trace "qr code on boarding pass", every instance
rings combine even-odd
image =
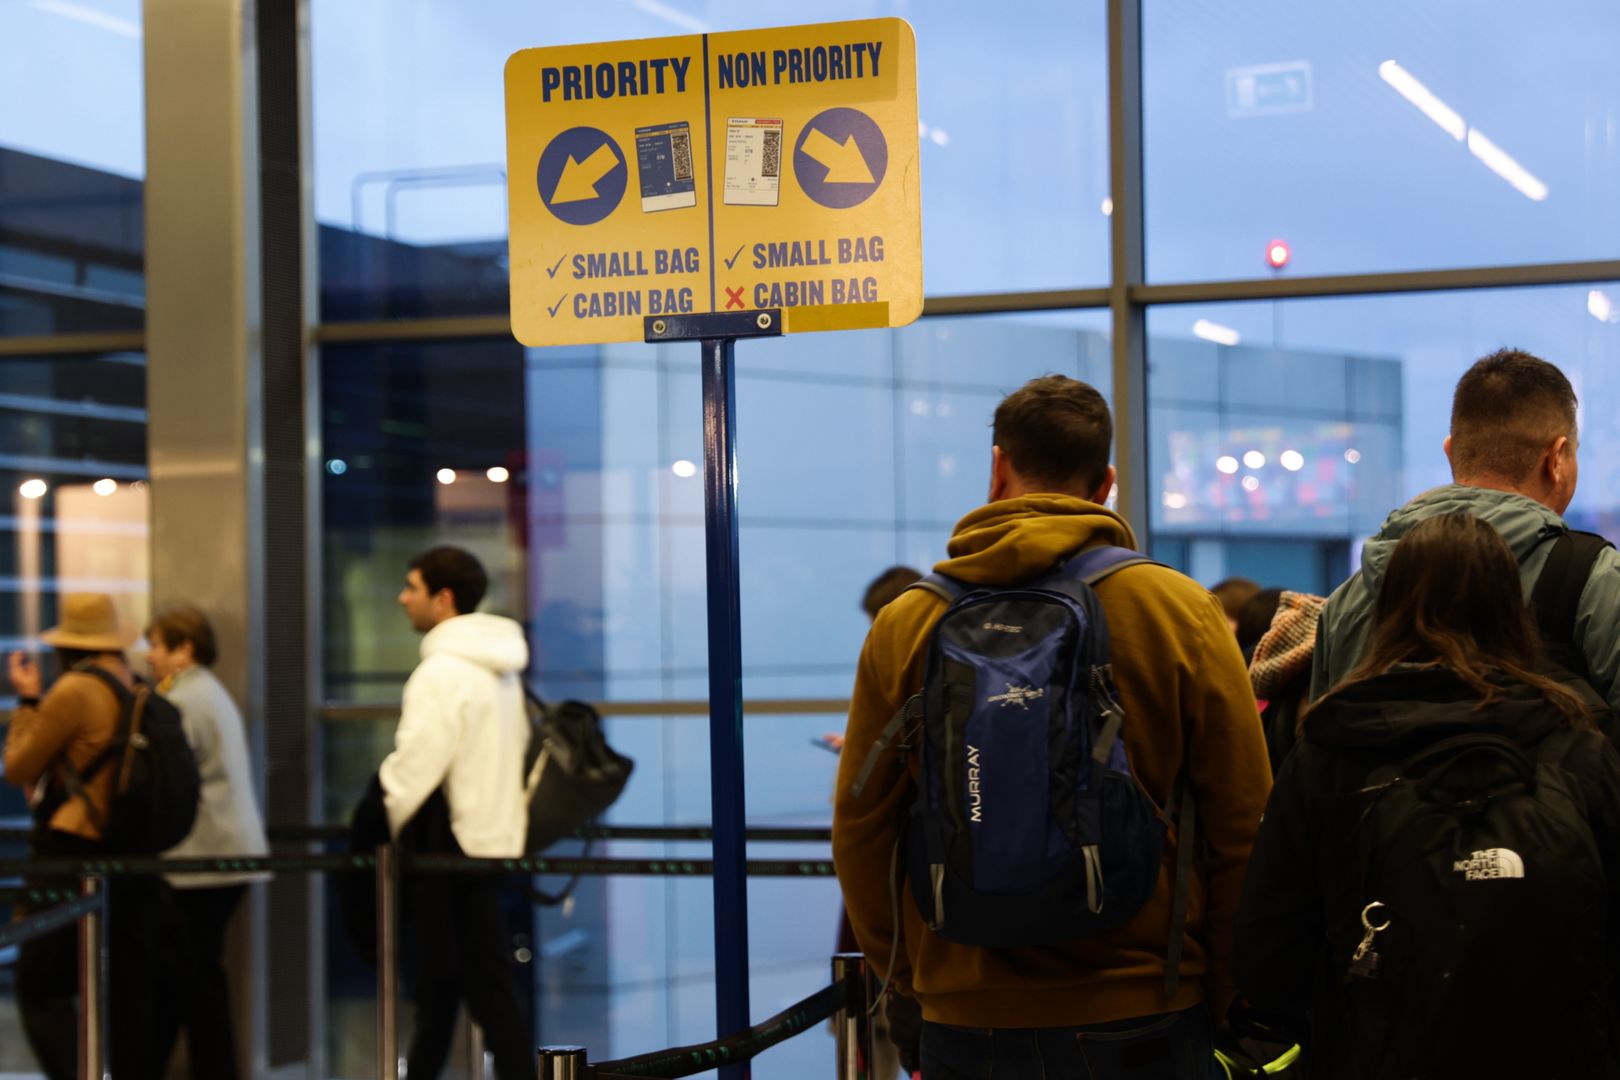
[[[767,178],[779,178],[780,170],[781,142],[782,134],[781,130],[768,130],[763,133],[761,176]]]
[[[693,172],[690,134],[686,131],[679,131],[671,134],[671,148],[675,180],[679,182],[693,180]]]

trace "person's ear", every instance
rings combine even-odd
[[[1455,470],[1455,466],[1452,462],[1452,437],[1449,433],[1444,439],[1442,445],[1443,451],[1448,460],[1448,463],[1452,463],[1453,473]]]
[[[1006,498],[1010,483],[1010,462],[1001,447],[992,445],[991,477],[988,501],[995,502]]]
[[[1113,491],[1117,478],[1117,472],[1115,466],[1109,465],[1106,469],[1102,482],[1091,496],[1090,501],[1098,505],[1105,505]]]

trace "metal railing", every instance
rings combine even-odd
[[[104,924],[107,880],[127,876],[231,872],[310,873],[370,873],[375,876],[378,989],[376,1016],[378,1078],[399,1077],[399,950],[401,881],[406,873],[704,876],[713,872],[712,860],[543,857],[485,858],[405,852],[390,844],[377,847],[375,854],[341,853],[174,859],[147,856],[95,858],[0,858],[0,877],[79,876],[80,893],[26,886],[0,889],[0,902],[51,903],[49,907],[0,929],[0,947],[32,940],[77,923],[79,938],[79,1076],[84,1080],[101,1080],[106,1062],[105,1019],[108,954]],[[592,1064],[582,1047],[545,1047],[538,1052],[538,1076],[598,1080],[634,1077],[681,1077],[741,1063],[829,1018],[836,1017],[838,1078],[848,1080],[869,1076],[872,1034],[869,1016],[871,977],[863,957],[844,953],[833,960],[833,983],[758,1025],[710,1042]],[[709,827],[595,826],[577,831],[581,839],[707,840]],[[748,860],[748,876],[828,877],[834,871],[827,860]],[[343,838],[347,830],[332,826],[297,826],[271,830],[274,841],[307,843]],[[816,842],[828,839],[826,828],[778,828],[749,829],[749,839]],[[0,828],[0,844],[26,839],[26,830]]]

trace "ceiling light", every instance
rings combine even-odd
[[[345,474],[348,470],[348,465],[346,461],[342,459],[335,458],[327,461],[325,466],[328,473],[334,476],[340,476]]]
[[[1245,491],[1252,492],[1257,491],[1260,486],[1260,480],[1257,476],[1249,475],[1242,479],[1241,484]]]
[[[1237,459],[1229,455],[1223,455],[1216,460],[1216,467],[1221,473],[1229,475],[1235,474],[1240,467]]]
[[[1113,200],[1110,196],[1103,199],[1100,206],[1101,213],[1106,216],[1111,216],[1114,208]]]
[[[1358,463],[1361,459],[1361,454],[1359,450],[1351,447],[1344,452],[1344,458],[1347,463],[1354,464]]]
[[[690,478],[696,475],[697,469],[696,464],[689,460],[683,459],[676,461],[672,464],[671,469],[674,475],[680,478]]]
[[[1176,493],[1166,493],[1163,497],[1163,503],[1166,508],[1173,510],[1180,510],[1185,508],[1188,504],[1188,499],[1184,494]]]
[[[1387,60],[1379,65],[1378,71],[1381,78],[1455,140],[1459,142],[1463,141],[1467,132],[1467,124],[1461,116],[1394,60]]]
[[[489,481],[497,484],[506,483],[510,478],[510,474],[509,470],[501,466],[495,466],[486,470],[486,477]]]
[[[948,146],[950,137],[947,132],[938,128],[933,128],[929,135],[930,140],[936,145],[942,148]]]
[[[1291,472],[1297,472],[1303,468],[1305,460],[1302,454],[1295,450],[1290,449],[1282,452],[1279,456],[1279,462],[1283,468]]]
[[[1255,450],[1246,452],[1243,458],[1243,462],[1248,468],[1257,470],[1264,467],[1267,461],[1266,457],[1262,452]]]
[[[457,478],[457,474],[455,470],[448,468],[442,468],[436,473],[436,477],[439,483],[443,485],[449,485],[454,483]]]
[[[92,487],[93,492],[97,495],[103,497],[108,497],[116,493],[118,486],[117,482],[110,478],[104,478],[97,481]]]
[[[24,481],[19,487],[18,492],[24,499],[35,500],[43,497],[48,492],[48,484],[42,479],[34,478]]]
[[[1532,201],[1542,202],[1548,197],[1549,190],[1546,184],[1527,170],[1508,154],[1476,128],[1471,128],[1466,136],[1469,151],[1496,174]]]
[[[1233,328],[1204,319],[1199,319],[1193,325],[1192,329],[1195,336],[1225,346],[1235,346],[1241,341],[1240,333]]]

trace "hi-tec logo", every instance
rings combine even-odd
[[[991,696],[986,699],[986,704],[1001,704],[1003,708],[1014,704],[1028,711],[1028,701],[1041,699],[1044,695],[1044,689],[1028,687],[1019,687],[1012,684],[1007,684],[1007,693]]]
[[[980,768],[979,749],[970,745],[967,747],[968,777],[967,787],[971,822],[978,823],[982,822],[982,799],[980,779]]]
[[[1011,634],[1022,634],[1024,629],[1022,626],[1018,626],[991,622],[986,622],[983,626],[983,630]]]
[[[1456,860],[1453,868],[1455,872],[1462,873],[1467,881],[1474,881],[1524,877],[1524,864],[1520,855],[1510,849],[1495,848],[1475,851],[1467,858]]]

